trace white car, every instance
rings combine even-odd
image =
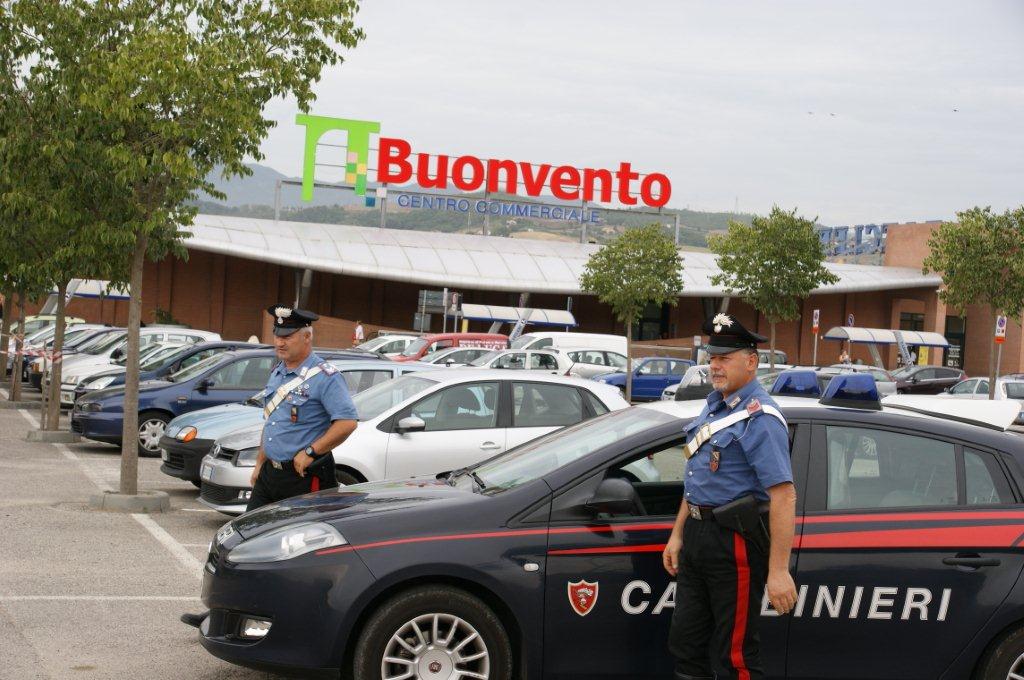
[[[113,360],[123,355],[127,346],[127,331],[121,331],[111,335],[101,344],[65,359],[62,369],[62,389],[70,384],[72,391],[77,383],[71,384],[63,378],[64,375],[72,376],[84,373],[85,366],[99,365],[109,369]],[[221,340],[220,334],[213,332],[183,328],[151,326],[140,329],[140,348],[158,342],[193,343],[197,342]]]
[[[357,345],[356,349],[360,349],[379,353],[388,356],[400,354],[405,350],[407,346],[420,337],[416,335],[396,334],[385,334],[371,339]]]
[[[380,383],[352,397],[361,419],[356,431],[332,453],[340,482],[347,484],[384,479],[438,474],[479,462],[559,428],[628,406],[617,388],[592,381],[537,372],[462,369],[411,374]],[[216,485],[220,497],[233,500],[218,505],[201,499],[207,506],[230,514],[244,511],[245,497],[260,438],[262,425],[220,438],[201,464],[202,484]],[[633,473],[638,477],[652,482],[660,477],[649,461],[645,460]]]
[[[558,347],[553,350],[565,355],[572,364],[569,370],[570,374],[585,378],[591,378],[614,371],[625,371],[628,365],[627,356],[614,351],[587,347],[574,347],[570,348]]]
[[[81,383],[97,375],[118,367],[124,368],[127,358],[123,355],[106,363],[91,363],[74,366],[72,371],[62,372],[61,380],[60,401],[62,407],[73,408],[75,400],[75,389]],[[139,357],[140,365],[155,358],[168,356],[178,351],[182,347],[189,343],[176,342],[172,343],[163,343],[157,342],[141,347]]]
[[[970,378],[960,382],[953,386],[946,392],[941,393],[936,397],[978,400],[988,400],[990,381],[986,378]],[[996,381],[996,387],[994,395],[995,400],[1014,400],[1021,404],[1024,409],[1024,379],[1016,378],[998,377]],[[1024,425],[1024,410],[1022,411],[1015,421],[1015,425]]]
[[[434,351],[425,355],[419,362],[451,367],[467,365],[486,354],[494,351],[488,348],[470,347],[451,347]]]
[[[553,374],[567,375],[571,367],[571,361],[562,353],[551,350],[507,350],[494,350],[487,353],[470,362],[466,368],[542,371]]]
[[[597,349],[606,349],[622,355],[627,355],[627,338],[623,335],[552,331],[538,331],[521,335],[516,340],[512,341],[510,347],[514,349],[533,349],[581,347]]]

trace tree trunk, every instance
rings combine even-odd
[[[55,323],[56,327],[52,346],[53,356],[51,363],[51,382],[48,397],[47,414],[44,429],[55,431],[60,428],[60,391],[62,380],[62,361],[61,356],[66,328],[65,310],[66,306],[66,294],[69,281],[63,281],[58,284],[56,315]]]
[[[148,241],[147,235],[141,232],[137,234],[130,272],[130,292],[127,340],[125,387],[123,403],[122,455],[121,460],[120,493],[126,495],[136,495],[138,491],[138,398],[141,307],[143,269]]]
[[[770,365],[770,370],[774,371],[775,367],[775,358],[776,336],[776,321],[770,321],[770,355],[769,359]]]
[[[20,401],[21,397],[22,387],[21,375],[23,363],[24,329],[25,318],[24,309],[24,289],[18,290],[18,323],[16,332],[15,351],[15,357],[12,368],[12,377],[10,395],[10,401]]]
[[[632,340],[632,321],[627,321],[626,327],[627,347],[627,361],[625,387],[625,395],[626,401],[631,403],[633,366],[632,359],[632,350],[631,346]]]
[[[14,311],[14,292],[9,288],[5,288],[3,291],[4,300],[2,321],[0,321],[0,359],[4,377],[6,377],[6,371],[9,360],[12,354],[10,351],[14,344],[11,334],[11,328]]]

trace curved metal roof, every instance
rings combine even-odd
[[[856,327],[833,327],[821,337],[827,340],[835,340],[848,341],[856,343],[869,343],[890,345],[898,343],[895,331],[888,329],[880,329]],[[902,330],[900,332],[906,344],[934,347],[948,347],[949,343],[942,334],[934,332]]]
[[[600,249],[599,245],[450,233],[268,220],[254,218],[198,214],[191,229],[193,235],[184,242],[188,248],[327,272],[396,281],[405,281],[429,286],[522,292],[581,294],[578,278],[591,254]],[[815,293],[843,293],[919,287],[938,287],[942,280],[937,276],[926,276],[916,269],[862,265],[825,263],[839,278],[839,283],[817,289]],[[684,262],[682,296],[722,296],[723,288],[711,284],[711,277],[719,271],[713,253],[681,251]]]

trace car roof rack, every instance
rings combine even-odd
[[[869,374],[861,373],[849,373],[834,376],[829,382],[819,401],[822,405],[864,409],[869,410],[881,410],[882,406],[874,377]]]

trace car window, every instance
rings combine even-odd
[[[391,370],[347,370],[341,372],[344,379],[351,394],[357,394],[372,386],[383,382],[390,379],[392,376]]]
[[[209,378],[212,382],[211,389],[241,389],[250,390],[259,389],[265,386],[271,370],[276,362],[275,357],[253,357],[235,361],[215,371]]]
[[[402,353],[402,356],[416,356],[428,344],[426,339],[422,338],[418,338],[409,344]]]
[[[659,361],[648,361],[638,370],[638,374],[643,375],[667,375],[669,366],[667,361]]]
[[[407,342],[403,339],[398,339],[387,342],[379,346],[377,350],[382,353],[400,353],[405,347]]]
[[[465,385],[455,385],[443,389],[413,405],[410,410],[411,414],[422,419],[426,425],[425,431],[442,431],[495,428],[497,419],[497,400],[499,383],[494,382]]]
[[[526,365],[526,354],[523,352],[512,352],[500,356],[494,361],[493,368],[514,369],[524,369]]]
[[[647,450],[609,469],[605,474],[605,478],[616,477],[628,480],[637,493],[638,504],[629,514],[635,516],[676,516],[682,500],[684,487],[685,459],[682,450],[684,442],[681,438],[656,450]]]
[[[225,350],[219,349],[208,349],[196,353],[187,357],[180,362],[179,370],[182,370],[220,353]]]
[[[976,390],[976,394],[988,394],[989,390],[989,380],[979,380],[978,385]]]
[[[1009,484],[1003,472],[992,455],[968,449],[964,449],[964,456],[966,491],[966,504],[971,505],[1010,503],[1014,501]]]
[[[554,356],[546,353],[532,353],[530,359],[529,368],[536,370],[558,370],[558,363]]]
[[[1002,384],[1003,395],[1011,399],[1024,400],[1024,382],[1006,382]]]
[[[602,401],[586,389],[581,390],[585,400],[588,402],[595,415],[602,415],[605,413],[609,412],[609,410]]]
[[[617,369],[625,369],[627,366],[627,358],[623,355],[613,352],[605,352],[607,359],[609,365]]]
[[[487,366],[491,361],[501,353],[501,350],[492,350],[481,355],[469,363],[470,366],[479,367]]]
[[[973,394],[977,386],[977,380],[972,379],[959,383],[949,390],[951,394]]]
[[[513,427],[539,427],[564,426],[581,422],[584,418],[582,398],[575,387],[555,384],[513,383]]]
[[[553,339],[549,337],[547,338],[542,338],[532,345],[531,344],[530,349],[541,349],[553,346]]]
[[[937,378],[935,369],[923,369],[913,374],[913,376],[918,380],[928,380]]]
[[[436,381],[416,375],[405,375],[390,381],[386,381],[370,388],[352,397],[361,421],[371,420],[420,393],[436,385]]]
[[[690,367],[688,363],[681,361],[671,361],[671,374],[676,375],[682,376],[686,371]]]
[[[575,351],[568,354],[569,358],[575,362],[589,364],[605,366],[608,365],[604,353],[600,351]]]
[[[891,378],[884,371],[878,370],[871,370],[867,372],[869,372],[874,378],[877,382],[891,382]]]
[[[920,436],[856,427],[826,426],[828,476],[827,509],[868,508],[889,508],[917,506],[955,505],[957,501],[955,448],[951,443]]]
[[[957,369],[952,369],[940,368],[935,370],[935,377],[943,379],[958,379],[962,376],[962,372]]]

